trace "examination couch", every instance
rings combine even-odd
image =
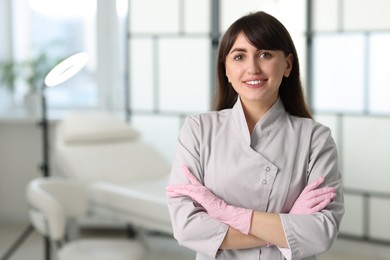
[[[141,229],[171,234],[172,229],[166,201],[165,187],[168,181],[170,166],[157,150],[152,146],[144,141],[136,130],[128,124],[112,116],[104,115],[78,115],[67,117],[56,125],[55,132],[55,141],[53,147],[53,164],[56,174],[70,179],[77,180],[83,184],[87,192],[90,215],[98,219],[112,220],[112,222],[123,221]]]

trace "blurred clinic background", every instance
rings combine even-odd
[[[289,29],[298,50],[306,96],[316,119],[331,128],[338,147],[342,175],[344,179],[346,212],[340,231],[339,240],[355,242],[346,253],[358,253],[366,245],[388,247],[390,243],[390,86],[389,78],[390,44],[390,1],[384,0],[125,0],[0,0],[0,60],[1,68],[0,97],[0,234],[0,254],[7,248],[29,222],[25,193],[26,185],[33,179],[42,175],[39,166],[42,160],[42,131],[38,124],[42,114],[40,105],[41,85],[46,72],[60,60],[76,52],[84,51],[90,56],[86,67],[73,78],[56,87],[45,89],[50,130],[68,115],[75,112],[90,113],[102,112],[109,113],[137,129],[145,142],[151,144],[169,164],[173,158],[179,130],[185,116],[210,110],[215,86],[215,56],[221,35],[235,19],[252,11],[263,10],[277,17]],[[379,250],[367,251],[372,255],[362,259],[380,259]],[[51,132],[49,145],[52,145],[53,137]]]

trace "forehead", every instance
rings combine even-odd
[[[257,49],[247,38],[243,32],[239,33],[236,39],[233,44],[231,50],[230,48],[229,53],[236,48],[254,49],[258,50]]]

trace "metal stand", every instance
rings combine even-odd
[[[43,161],[41,165],[41,169],[44,177],[46,177],[50,176],[49,159],[49,128],[47,116],[47,105],[45,96],[43,92],[44,92],[45,86],[43,86],[41,96],[41,108],[42,118],[40,124],[40,126],[42,130],[42,155]]]
[[[41,169],[44,177],[46,177],[50,176],[49,159],[49,128],[47,116],[47,107],[46,98],[44,93],[45,87],[46,89],[45,83],[42,87],[41,100],[41,107],[42,119],[40,123],[40,124],[42,131],[42,153],[43,161],[41,165]],[[51,258],[51,245],[49,237],[45,236],[44,239],[44,254],[45,260],[50,260]]]

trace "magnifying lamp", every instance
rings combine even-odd
[[[41,169],[44,177],[48,177],[50,175],[49,162],[49,131],[47,115],[47,106],[45,94],[45,89],[49,87],[54,87],[59,85],[72,78],[84,68],[88,61],[88,55],[84,52],[80,52],[70,56],[59,63],[51,69],[45,77],[41,91],[41,95],[42,117],[40,124],[42,128],[43,156],[43,161],[41,165]]]
[[[41,169],[44,177],[48,177],[50,175],[49,166],[49,130],[47,116],[47,107],[45,95],[45,89],[48,87],[53,87],[61,84],[73,77],[84,68],[88,60],[87,53],[81,52],[73,55],[65,59],[51,69],[47,75],[46,75],[42,85],[40,93],[41,97],[42,117],[40,124],[42,128],[43,156],[43,162],[41,165]],[[8,259],[34,230],[33,226],[30,224],[5,253],[0,259]],[[50,242],[47,236],[44,238],[45,252],[45,259],[50,260]]]
[[[85,52],[81,52],[73,55],[67,58],[58,64],[53,68],[49,72],[46,76],[44,80],[45,87],[51,87],[59,85],[76,75],[88,62],[88,56]]]

